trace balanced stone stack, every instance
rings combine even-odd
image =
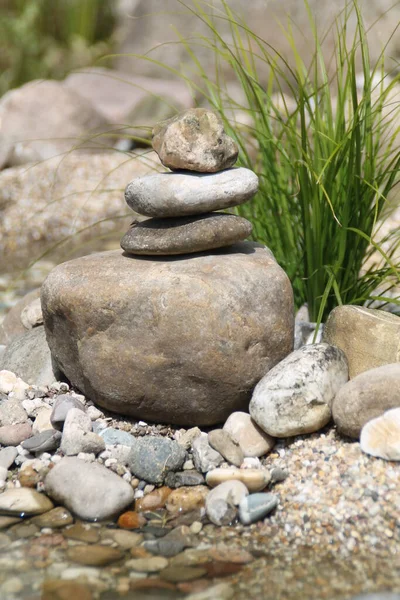
[[[259,188],[256,175],[247,169],[232,168],[237,156],[236,144],[224,133],[221,121],[210,111],[194,109],[161,124],[154,129],[153,145],[163,163],[175,171],[136,179],[127,186],[126,201],[136,211],[151,218],[133,226],[122,239],[123,252],[118,250],[94,254],[56,266],[42,286],[41,299],[47,339],[55,363],[74,386],[96,403],[112,411],[151,421],[189,426],[211,425],[225,421],[232,412],[248,409],[252,391],[257,382],[292,350],[294,323],[292,288],[288,277],[276,262],[269,249],[257,243],[242,241],[252,230],[249,222],[235,215],[213,212],[237,205],[251,198]]]
[[[247,220],[236,215],[213,212],[242,204],[254,196],[258,189],[258,178],[252,171],[242,168],[231,169],[237,159],[238,149],[234,141],[224,133],[222,121],[213,113],[204,109],[192,109],[155,127],[153,134],[153,146],[164,165],[175,172],[153,174],[136,178],[127,187],[125,195],[127,203],[135,212],[153,218],[132,225],[121,241],[122,248],[129,254],[158,255],[176,255],[192,253],[224,247],[243,240],[251,234],[252,224]]]

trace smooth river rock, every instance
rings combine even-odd
[[[235,412],[230,415],[224,425],[223,430],[229,433],[234,440],[238,443],[245,457],[260,457],[266,455],[274,446],[276,440],[260,429],[248,413],[240,412]]]
[[[53,467],[44,480],[46,493],[57,502],[64,506],[81,519],[92,520],[100,520],[109,518],[119,513],[134,501],[134,490],[127,482],[101,464],[95,463],[87,463],[77,458],[65,457]]]
[[[337,392],[348,380],[348,368],[346,358],[343,352],[336,347],[322,343],[302,347],[288,356],[263,377],[255,388],[249,407],[251,416],[258,425],[268,434],[275,437],[286,437],[314,432],[318,430],[328,423],[331,417],[331,404]]]
[[[203,172],[215,172],[230,167],[236,162],[238,154],[238,145],[225,133],[222,120],[217,114],[204,108],[192,108],[186,111],[159,123],[153,128],[152,137],[152,145],[164,165],[172,169],[185,169]]]
[[[90,399],[109,410],[147,420],[186,425],[210,425],[222,422],[234,411],[246,409],[254,386],[263,375],[291,351],[293,344],[293,300],[291,283],[266,247],[250,242],[243,242],[225,250],[177,258],[162,259],[127,256],[118,251],[99,253],[64,263],[53,270],[42,286],[42,305],[48,342],[55,360],[68,379]]]
[[[352,379],[341,388],[334,399],[332,407],[333,418],[340,433],[353,438],[358,438],[364,425],[390,409],[400,407],[400,362],[395,364],[385,365],[363,372]]]
[[[158,173],[134,178],[127,186],[125,192],[125,199],[127,203],[135,212],[146,216],[163,218],[168,217],[190,216],[229,208],[243,203],[251,199],[258,190],[258,177],[253,171],[240,167],[213,174],[177,173]]]
[[[173,255],[198,252],[231,245],[248,237],[252,230],[252,224],[246,219],[232,214],[216,213],[209,213],[190,217],[151,219],[133,224],[121,240],[121,246],[128,254],[159,255]]]
[[[352,378],[365,371],[387,364],[400,362],[400,317],[382,310],[371,309],[360,306],[343,305],[336,308],[330,313],[324,329],[323,340],[340,348],[346,355],[349,366],[349,377]]]

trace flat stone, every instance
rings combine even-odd
[[[238,411],[230,415],[224,425],[223,430],[230,434],[233,439],[238,443],[243,453],[244,457],[260,457],[269,453],[274,446],[276,440],[260,429],[248,413]]]
[[[167,438],[149,436],[145,436],[137,439],[137,442],[131,451],[129,459],[129,467],[132,473],[137,477],[151,483],[163,483],[166,474],[170,471],[180,470],[185,460],[186,452],[178,443]]]
[[[23,423],[14,425],[7,425],[0,428],[0,444],[4,446],[17,446],[32,435],[32,427],[30,422]]]
[[[118,429],[112,428],[105,428],[100,431],[99,434],[104,440],[106,445],[120,445],[132,447],[136,444],[136,438],[127,432]]]
[[[17,515],[31,515],[40,514],[51,510],[54,506],[50,499],[43,494],[31,489],[24,487],[19,488],[8,489],[0,494],[0,514]]]
[[[60,444],[61,440],[61,433],[53,429],[50,429],[37,434],[33,436],[22,442],[22,447],[32,453],[43,452],[52,452],[58,448]]]
[[[209,493],[207,486],[201,485],[199,486],[181,487],[173,491],[168,497],[166,504],[166,509],[173,514],[179,514],[188,513],[194,510],[205,507],[205,501]]]
[[[207,473],[206,480],[207,484],[211,487],[215,487],[224,482],[235,480],[240,481],[246,485],[247,489],[251,492],[257,492],[265,488],[270,481],[270,472],[264,469],[246,469],[230,468],[226,469],[222,468],[217,468]]]
[[[9,447],[2,448],[0,451],[0,467],[2,467],[8,469],[13,464],[16,457],[17,457],[18,453],[17,449],[13,446],[7,446]]]
[[[90,544],[99,542],[100,538],[100,532],[98,528],[91,527],[86,524],[80,523],[82,522],[77,522],[70,527],[66,528],[63,532],[64,537],[74,540],[79,541]]]
[[[31,519],[31,522],[40,528],[62,528],[73,523],[73,518],[71,514],[68,510],[63,507],[56,507],[49,511]]]
[[[9,398],[3,401],[0,401],[0,425],[2,426],[13,425],[17,424],[24,423],[28,420],[28,416],[26,412],[21,404],[21,402],[12,398]]]
[[[220,583],[215,585],[214,585],[203,591],[195,593],[190,595],[190,600],[213,600],[217,598],[220,600],[230,600],[234,597],[235,593],[234,588],[230,584],[226,583]]]
[[[228,168],[235,164],[238,154],[238,145],[225,133],[222,118],[212,111],[204,108],[192,108],[165,121],[161,121],[152,130],[152,144],[162,163],[167,167],[173,169],[185,169],[203,172],[213,172]]]
[[[385,311],[350,305],[342,305],[334,309],[328,317],[323,334],[323,341],[338,347],[345,353],[349,366],[349,377],[352,378],[365,371],[387,364],[395,363],[400,361],[400,317]]]
[[[242,499],[239,505],[239,516],[242,523],[246,525],[256,522],[262,519],[278,506],[278,499],[276,495],[265,493],[257,493],[248,496]]]
[[[49,580],[44,580],[41,587],[43,595],[42,596],[43,600],[64,600],[72,598],[75,600],[93,600],[93,595],[89,586],[75,581],[52,580],[48,579]]]
[[[45,431],[49,430],[54,429],[51,422],[51,417],[52,411],[51,407],[43,406],[37,412],[36,418],[33,424],[32,429],[33,434],[39,434]]]
[[[206,499],[206,513],[211,522],[218,526],[231,524],[237,514],[237,508],[244,497],[249,494],[247,487],[241,482],[237,480],[231,480],[220,484],[210,491]]]
[[[21,312],[21,321],[24,327],[28,330],[39,325],[43,325],[43,316],[41,306],[40,298],[36,298],[26,305]]]
[[[215,429],[208,433],[208,441],[211,447],[222,455],[228,463],[232,464],[238,467],[243,463],[244,455],[238,443],[231,437],[229,433],[221,429]]]
[[[45,325],[52,352],[69,381],[97,404],[115,412],[134,416],[140,419],[186,425],[208,425],[223,422],[231,412],[247,406],[254,385],[269,369],[290,352],[293,344],[293,298],[290,281],[265,247],[249,242],[243,242],[231,247],[229,251],[221,249],[209,254],[176,258],[142,258],[123,255],[119,251],[94,254],[61,264],[52,271],[42,286],[42,302]],[[111,303],[114,308],[111,316],[107,308]]]
[[[400,407],[385,412],[383,415],[371,420],[362,427],[360,438],[360,446],[362,451],[373,456],[392,461],[400,461]]]
[[[89,415],[76,408],[71,408],[68,412],[65,421],[62,434],[61,446],[61,450],[65,455],[70,456],[76,455],[82,452],[98,454],[105,449],[105,442],[103,438],[91,431],[92,427],[92,423]]]
[[[252,170],[241,167],[213,174],[177,173],[157,173],[133,179],[125,189],[125,200],[132,210],[142,215],[159,218],[186,217],[230,208],[244,203],[251,199],[258,191],[258,177]]]
[[[206,575],[207,571],[205,568],[199,567],[181,566],[183,567],[169,567],[163,570],[160,576],[167,581],[171,582],[175,582],[188,581],[200,578]]]
[[[129,254],[148,255],[173,255],[188,254],[228,246],[245,239],[251,234],[252,224],[246,219],[235,215],[222,213],[208,213],[200,215],[188,217],[150,219],[133,224],[121,240],[121,248]]]
[[[165,537],[153,540],[149,540],[144,542],[143,547],[150,552],[155,555],[159,555],[163,557],[167,558],[175,556],[183,551],[186,546],[185,541],[181,539],[168,539],[167,534]]]
[[[197,470],[202,473],[205,473],[219,466],[224,460],[221,454],[211,447],[208,440],[208,435],[202,432],[200,436],[196,437],[192,444],[192,448],[194,464]]]
[[[176,488],[187,486],[197,486],[205,483],[204,475],[193,469],[174,473],[172,472],[168,473],[165,479],[165,483],[171,487]]]
[[[107,537],[111,537],[118,545],[121,549],[126,550],[130,550],[131,548],[135,548],[141,544],[144,538],[142,534],[131,531],[117,529],[115,530],[109,530],[107,533]]]
[[[80,545],[68,548],[66,554],[68,559],[79,564],[91,566],[105,566],[122,559],[123,555],[120,550],[106,546],[96,545]]]
[[[266,374],[255,387],[249,408],[250,414],[258,426],[271,436],[278,437],[286,437],[314,432],[320,429],[328,423],[331,418],[331,404],[337,392],[348,380],[348,370],[346,357],[340,349],[325,343],[304,346],[288,356]]]
[[[357,439],[364,425],[392,408],[400,407],[400,362],[389,365],[385,365],[360,373],[340,388],[333,402],[332,413],[336,426],[341,434]]]
[[[221,543],[214,546],[209,550],[209,556],[213,561],[234,563],[235,564],[247,564],[251,563],[254,559],[251,553],[244,548],[234,544],[227,544]],[[250,496],[244,496],[248,498]]]
[[[10,516],[0,516],[0,530],[7,528],[12,525],[23,522],[22,521],[22,519],[18,517]]]
[[[85,406],[78,399],[73,396],[69,394],[63,394],[58,396],[55,402],[51,413],[50,420],[52,425],[54,429],[61,431],[63,430],[65,420],[69,411],[73,408],[78,409],[85,413]]]
[[[168,566],[168,561],[165,557],[159,556],[152,556],[148,558],[131,559],[125,563],[126,567],[135,571],[146,573],[153,573],[158,572],[164,569]]]
[[[39,326],[13,339],[7,347],[2,359],[2,368],[13,372],[25,382],[31,385],[42,386],[47,386],[61,378],[61,374],[57,368],[53,365],[51,354],[47,342],[45,332],[43,326]]]
[[[97,463],[87,463],[76,458],[65,457],[53,467],[46,477],[45,482],[46,493],[81,518],[86,520],[103,519],[109,518],[119,513],[134,501],[134,491],[128,483],[105,467]]]

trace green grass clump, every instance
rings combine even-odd
[[[208,26],[209,36],[199,36],[195,42],[211,49],[215,57],[215,74],[212,81],[196,55],[196,45],[182,39],[193,62],[194,73],[185,78],[221,116],[228,131],[240,147],[239,164],[252,169],[260,176],[260,191],[253,201],[238,208],[237,212],[251,220],[254,226],[254,238],[269,247],[292,281],[297,307],[307,301],[312,321],[324,320],[332,308],[339,304],[361,304],[378,299],[385,303],[392,288],[400,283],[399,232],[394,230],[380,239],[377,225],[384,217],[390,193],[398,182],[400,151],[396,143],[400,122],[399,98],[393,102],[400,76],[385,76],[384,51],[377,65],[370,65],[367,36],[357,1],[348,5],[334,25],[335,49],[332,59],[334,68],[324,58],[323,37],[318,32],[311,11],[305,2],[313,34],[314,52],[312,63],[307,66],[298,52],[290,26],[285,33],[292,47],[292,60],[285,59],[232,12],[227,1],[222,0],[222,10],[210,16],[207,5],[195,0],[190,5],[178,1]],[[231,97],[225,82],[229,71],[240,85],[246,99],[243,105]],[[351,11],[356,11],[356,28],[352,42],[348,43],[348,24]],[[230,26],[231,40],[220,34],[218,29],[221,22]],[[359,85],[360,65],[363,83],[361,91]],[[268,73],[267,81],[262,82],[261,73]],[[243,115],[247,124],[240,125]]]
[[[10,89],[14,88],[34,79],[43,78],[61,79],[71,70],[92,64],[111,49],[114,20],[111,0],[0,0],[0,96]]]

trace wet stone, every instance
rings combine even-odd
[[[45,580],[42,585],[42,591],[41,600],[65,600],[69,599],[80,600],[93,600],[93,594],[88,585],[74,581],[53,580]]]
[[[158,572],[164,569],[168,566],[168,560],[161,556],[152,556],[148,558],[131,559],[125,563],[126,567],[135,571],[147,573],[151,573]]]
[[[175,582],[188,581],[201,578],[207,574],[207,570],[205,568],[199,567],[181,566],[183,567],[169,567],[163,570],[161,574],[161,577],[166,580],[171,582]]]
[[[63,507],[57,507],[49,511],[31,519],[32,523],[41,528],[60,528],[72,524],[74,520],[71,514],[68,510]]]
[[[242,499],[239,505],[239,516],[242,523],[246,525],[256,522],[262,519],[278,506],[278,499],[275,495],[267,493],[256,493],[258,494],[253,494]]]
[[[135,505],[135,510],[138,512],[142,512],[155,510],[164,507],[168,497],[172,491],[169,487],[165,486],[156,489],[150,493],[145,495],[143,498],[136,500]]]
[[[139,533],[133,531],[121,530],[117,529],[107,531],[107,537],[111,537],[118,545],[121,549],[125,550],[129,550],[136,547],[143,542],[143,535]]]
[[[173,514],[181,514],[190,512],[204,507],[206,499],[209,493],[207,486],[202,485],[200,486],[189,486],[191,487],[184,486],[177,489],[170,494],[166,503],[166,509]]]
[[[120,515],[118,519],[118,526],[124,529],[130,530],[135,529],[139,529],[146,524],[146,519],[142,514],[135,511],[127,511]]]
[[[100,537],[99,529],[87,526],[79,522],[64,530],[63,535],[67,538],[88,543],[96,543],[99,541]]]
[[[251,234],[252,225],[248,220],[235,215],[219,213],[209,213],[201,215],[188,217],[150,219],[134,224],[123,237],[120,245],[127,254],[160,255],[178,255],[205,251],[231,245],[245,239]]]
[[[74,562],[84,565],[93,566],[105,566],[121,559],[123,555],[120,550],[106,546],[96,545],[81,545],[70,547],[67,551],[67,558]]]
[[[19,515],[23,513],[26,515],[31,515],[40,514],[51,510],[54,506],[50,499],[46,496],[34,490],[24,487],[21,488],[9,489],[0,494],[0,514],[4,514]]]

